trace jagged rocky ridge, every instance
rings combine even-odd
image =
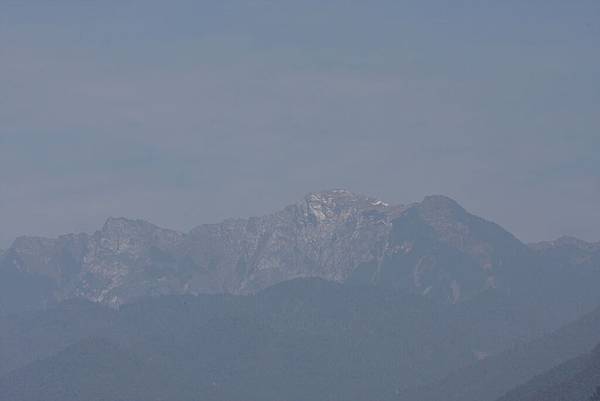
[[[0,310],[9,311],[19,305],[34,307],[47,305],[72,298],[82,298],[115,306],[151,295],[217,293],[249,294],[286,280],[304,277],[317,277],[339,282],[375,284],[400,289],[450,303],[468,299],[487,289],[514,287],[515,277],[542,267],[545,257],[557,248],[553,243],[528,247],[497,225],[470,214],[454,201],[444,196],[431,196],[418,203],[393,206],[376,199],[342,190],[333,190],[309,194],[301,201],[273,214],[245,219],[230,219],[218,224],[200,225],[187,234],[161,228],[144,221],[112,217],[94,234],[71,234],[52,239],[33,237],[20,237],[4,254],[0,263],[1,291]],[[598,255],[597,247],[584,252]]]

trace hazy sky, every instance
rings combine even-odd
[[[600,241],[600,0],[409,1],[275,0],[162,1],[4,0],[0,2],[0,246],[8,246],[15,236],[26,234],[50,235],[98,229],[108,216],[140,217],[166,227],[186,230],[198,224],[228,217],[265,214],[297,200],[308,192],[338,186],[396,203],[407,203],[435,193],[450,195],[473,212],[497,222],[525,241],[548,239],[567,234]]]

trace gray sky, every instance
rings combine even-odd
[[[5,1],[0,2],[0,246],[7,247],[15,236],[26,234],[55,235],[59,233],[97,230],[108,216],[141,217],[160,225],[183,230],[221,218],[265,214],[293,202],[310,191],[340,186],[394,203],[408,203],[434,193],[450,195],[471,211],[497,222],[525,241],[549,239],[565,234],[600,241],[600,4],[597,0],[417,1],[266,0],[172,1]]]

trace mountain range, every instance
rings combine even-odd
[[[492,401],[563,361],[585,357],[600,340],[600,292],[600,245],[566,237],[553,241],[526,245],[497,224],[471,214],[450,198],[435,195],[407,205],[390,205],[378,199],[337,189],[308,194],[303,200],[269,215],[198,226],[187,233],[161,228],[141,220],[111,218],[94,234],[67,234],[57,238],[19,237],[0,257],[0,393],[15,401],[95,399],[120,400],[195,400],[200,393],[203,399],[258,400],[325,400]]]
[[[67,234],[58,238],[20,237],[3,254],[0,266],[2,282],[7,283],[0,306],[5,312],[23,306],[47,305],[73,298],[80,298],[115,306],[151,295],[217,293],[250,294],[285,280],[304,277],[317,277],[338,282],[361,282],[394,287],[446,302],[460,302],[493,287],[509,289],[526,276],[539,273],[553,274],[562,269],[585,271],[595,267],[600,253],[600,245],[565,239],[528,246],[497,225],[468,213],[453,200],[442,196],[428,196],[420,203],[392,206],[379,200],[340,189],[308,194],[304,199],[270,215],[245,219],[230,219],[218,224],[201,225],[186,233],[161,228],[144,221],[110,217],[100,230],[92,234]],[[23,294],[12,294],[9,288],[35,288],[35,294],[27,294],[25,303],[17,301]]]

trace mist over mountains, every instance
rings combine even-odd
[[[322,400],[491,401],[558,364],[589,352],[600,340],[600,292],[600,245],[566,237],[550,242],[525,244],[498,225],[469,213],[449,197],[430,196],[417,203],[395,205],[344,190],[331,190],[308,194],[304,199],[269,215],[199,226],[186,233],[161,228],[144,221],[112,217],[94,234],[68,234],[58,238],[20,237],[0,257],[0,393],[14,401],[99,399],[106,400]],[[516,389],[506,400],[523,400]]]
[[[451,303],[468,299],[490,288],[514,290],[514,286],[535,274],[553,275],[570,266],[577,266],[576,273],[594,268],[600,250],[600,245],[566,239],[527,246],[499,226],[470,214],[454,201],[442,196],[429,196],[419,203],[391,206],[379,200],[342,190],[334,190],[308,194],[303,200],[270,215],[245,219],[230,219],[218,224],[200,225],[187,234],[161,228],[144,221],[110,217],[101,229],[93,234],[68,234],[55,239],[32,237],[19,237],[2,256],[2,274],[16,280],[34,283],[42,290],[37,293],[39,305],[46,305],[72,298],[80,298],[115,306],[150,295],[217,293],[250,294],[282,281],[302,277],[317,277],[338,282],[351,282],[388,286]],[[1,303],[6,311],[18,305],[7,300]]]

